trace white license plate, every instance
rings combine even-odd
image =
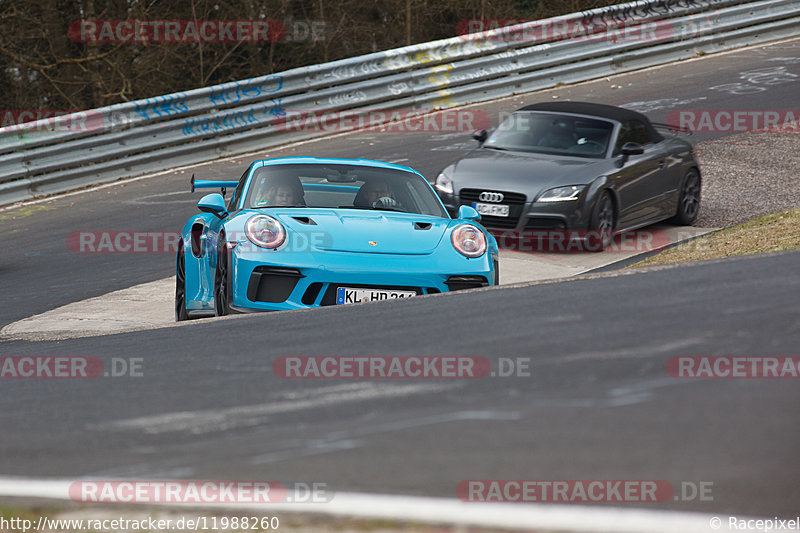
[[[337,290],[337,304],[348,304],[397,299],[410,298],[418,294],[414,291],[391,290],[362,288],[340,287]]]
[[[505,217],[509,217],[510,206],[506,205],[499,204],[477,203],[472,203],[473,207],[482,215]]]

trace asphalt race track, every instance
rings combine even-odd
[[[142,376],[75,380],[2,380],[0,474],[31,477],[263,479],[328,483],[334,490],[455,497],[458,482],[471,479],[658,479],[674,484],[713,482],[713,501],[669,501],[650,505],[656,508],[773,516],[800,513],[796,466],[800,461],[797,379],[682,380],[669,377],[664,365],[673,356],[800,356],[800,253],[793,252],[589,279],[425,297],[401,302],[200,320],[176,328],[56,342],[3,341],[0,350],[3,356],[79,355],[103,358],[140,358]],[[240,158],[108,187],[0,213],[0,274],[3,296],[0,326],[55,307],[173,274],[175,258],[169,254],[77,254],[66,248],[67,235],[78,230],[176,231],[193,212],[199,195],[188,194],[188,177],[238,177],[251,158]],[[477,106],[492,115],[551,97],[632,105],[660,122],[674,109],[797,109],[800,75],[800,41],[796,40]],[[375,380],[279,379],[271,371],[277,356],[465,355],[487,357],[499,373],[501,358],[530,360],[530,376],[474,379]],[[468,133],[371,133],[349,134],[269,152],[269,156],[302,155],[374,158],[413,166],[432,180],[440,169],[474,145]],[[773,78],[751,73],[773,67]],[[725,135],[699,134],[696,142]]]

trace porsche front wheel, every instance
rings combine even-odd
[[[175,304],[175,318],[176,322],[188,320],[189,316],[186,307],[185,262],[185,259],[182,242],[179,246],[176,269],[176,281]]]
[[[229,275],[228,271],[229,267],[226,242],[222,240],[222,244],[218,254],[217,266],[215,271],[214,294],[214,304],[215,316],[224,316],[230,313],[230,292]]]

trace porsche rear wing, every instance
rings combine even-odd
[[[190,189],[192,193],[197,189],[220,188],[223,196],[225,196],[227,188],[236,188],[238,185],[238,180],[196,180],[193,173],[190,182]]]

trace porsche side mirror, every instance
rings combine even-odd
[[[472,136],[475,140],[482,144],[483,144],[488,137],[488,133],[485,129],[484,130],[480,130],[473,133]]]
[[[625,156],[635,155],[639,155],[644,153],[644,147],[638,143],[632,142],[626,142],[621,149],[621,154]]]
[[[223,196],[218,193],[213,193],[204,196],[198,201],[197,206],[200,211],[211,213],[220,218],[224,218],[228,214]]]
[[[459,208],[457,218],[460,219],[469,220],[477,222],[481,220],[481,216],[476,209],[471,206],[467,205],[461,205]]]

